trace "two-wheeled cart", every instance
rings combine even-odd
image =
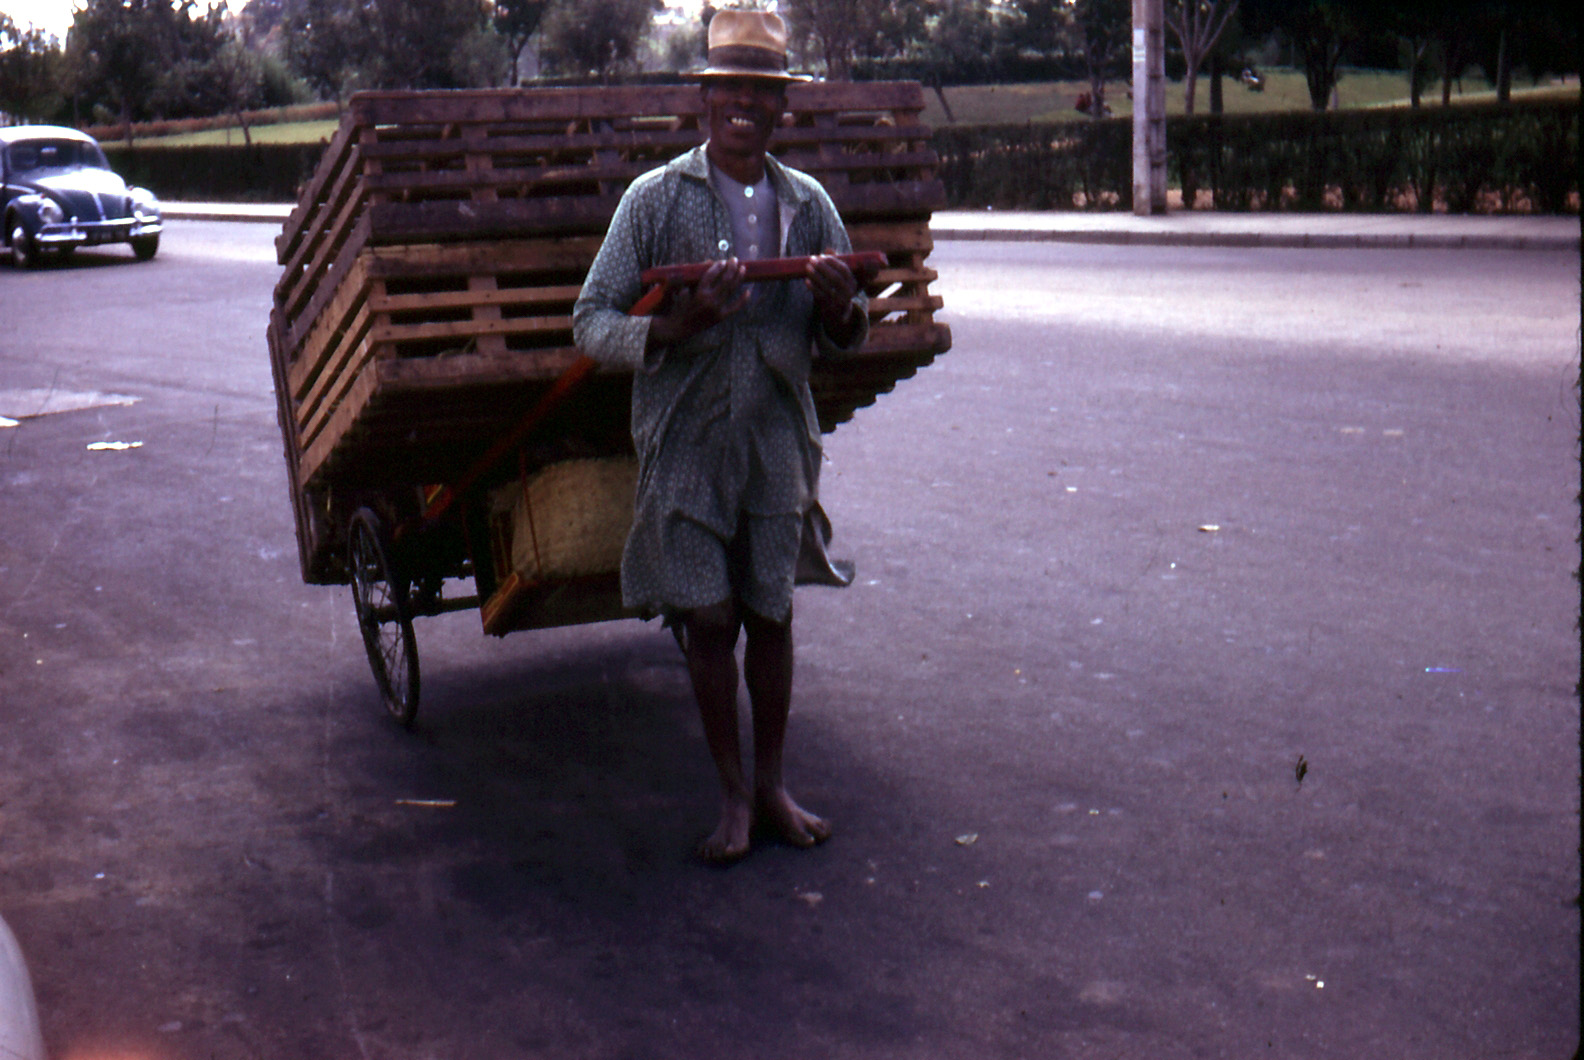
[[[631,375],[597,368],[572,345],[571,309],[621,193],[634,177],[704,140],[696,85],[360,94],[353,98],[276,244],[281,265],[268,336],[303,578],[310,584],[350,584],[371,668],[390,714],[410,725],[418,707],[419,667],[413,619],[476,607],[489,634],[620,618],[619,554],[631,508],[635,470],[629,428]],[[786,119],[770,146],[780,159],[821,179],[846,222],[856,252],[879,256],[869,278],[871,332],[859,355],[816,368],[810,383],[823,431],[828,431],[950,347],[949,329],[934,320],[929,215],[943,200],[917,83],[793,85]]]

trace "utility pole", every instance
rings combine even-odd
[[[1144,216],[1166,212],[1166,151],[1164,85],[1164,33],[1163,0],[1132,0],[1133,142],[1133,201],[1135,214]]]

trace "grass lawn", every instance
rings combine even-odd
[[[1090,91],[1087,82],[1068,81],[1021,84],[947,87],[944,91],[956,124],[1068,121],[1082,116],[1073,108],[1078,97]],[[1233,78],[1223,79],[1224,111],[1229,114],[1303,110],[1311,109],[1307,86],[1302,70],[1266,68],[1264,90],[1255,93]],[[1339,106],[1344,109],[1409,104],[1409,85],[1405,72],[1343,69],[1337,88]],[[1106,101],[1115,117],[1131,115],[1130,82],[1107,83]],[[1453,102],[1493,100],[1496,93],[1481,80],[1471,78],[1453,88]],[[1185,83],[1181,81],[1166,82],[1167,114],[1184,114]],[[923,119],[934,128],[949,124],[936,93],[928,91]],[[1577,94],[1577,81],[1569,85],[1514,87],[1514,97],[1536,94]],[[1195,113],[1209,113],[1210,79],[1201,76],[1196,85]],[[1441,87],[1437,84],[1421,98],[1424,105],[1439,105]]]
[[[1073,104],[1088,88],[1087,82],[1067,81],[1020,84],[948,87],[944,90],[956,124],[1022,123],[1032,121],[1070,121],[1080,117]],[[1227,113],[1309,110],[1309,98],[1302,70],[1266,68],[1264,91],[1254,93],[1232,77],[1223,81],[1224,106]],[[1409,86],[1404,72],[1344,69],[1338,85],[1338,102],[1342,108],[1407,105]],[[338,124],[334,119],[254,126],[249,130],[255,143],[311,143],[331,138]],[[244,141],[239,127],[138,139],[139,144],[166,146],[210,144],[240,144]],[[1107,86],[1107,102],[1116,117],[1131,115],[1130,82],[1114,82]],[[1479,78],[1454,87],[1453,102],[1494,99],[1494,92]],[[950,124],[935,92],[927,90],[924,121],[935,128]],[[1185,89],[1182,81],[1167,81],[1167,114],[1183,114]],[[1514,96],[1537,94],[1577,94],[1577,79],[1566,85],[1514,88]],[[1196,87],[1196,113],[1208,113],[1210,81],[1201,76]],[[1425,105],[1439,105],[1439,84],[1423,95]]]
[[[322,140],[328,141],[334,134],[338,125],[336,119],[262,125],[252,125],[249,130],[253,143],[310,143]],[[245,139],[239,126],[136,140],[139,145],[176,146],[203,145],[242,145]]]

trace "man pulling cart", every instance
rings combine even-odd
[[[818,181],[776,161],[766,151],[785,109],[788,82],[785,25],[773,13],[721,10],[709,23],[709,64],[700,77],[708,141],[635,181],[624,196],[574,309],[576,343],[594,359],[633,370],[632,426],[639,465],[634,523],[621,563],[624,605],[676,623],[723,796],[719,826],[699,847],[704,859],[722,863],[747,854],[755,825],[796,846],[810,847],[830,836],[829,822],[799,806],[786,791],[782,766],[793,679],[792,598],[798,563],[842,585],[824,551],[830,530],[818,503],[819,429],[808,379],[813,358],[857,352],[868,335],[867,300],[840,254],[851,252],[849,238],[834,205]],[[653,316],[633,317],[627,311],[642,297],[644,269],[714,259],[695,285],[676,288]],[[734,651],[740,632],[746,632],[743,667],[753,726],[753,782],[744,775],[737,712],[738,671]],[[746,260],[809,255],[800,280],[745,287]]]

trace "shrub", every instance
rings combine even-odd
[[[296,201],[300,186],[310,178],[323,150],[324,144],[256,144],[250,147],[217,145],[173,147],[126,147],[107,143],[104,150],[113,168],[130,182],[148,187],[164,200],[281,202]]]
[[[1564,212],[1578,210],[1578,100],[1568,99],[1506,104],[1168,118],[1168,173],[1191,205],[1204,190],[1216,209],[1382,210],[1443,208],[1455,212],[1522,211]],[[954,207],[1042,208],[1131,207],[1131,120],[1111,120],[944,128],[934,138],[949,204]]]

